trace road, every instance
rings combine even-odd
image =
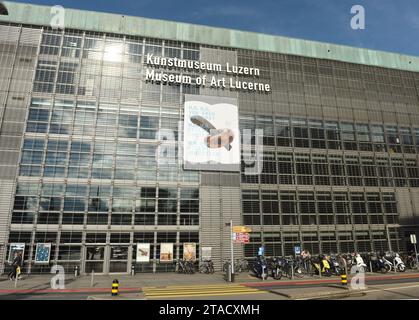
[[[325,279],[321,282],[311,279],[296,281],[289,281],[284,279],[279,281],[236,283],[199,284],[171,285],[155,287],[151,286],[145,286],[140,289],[130,288],[120,293],[119,299],[173,300],[212,300],[289,300],[291,296],[287,296],[280,293],[295,292],[312,292],[317,293],[330,290],[331,286],[335,286],[339,282],[335,279]],[[419,299],[419,274],[404,275],[367,278],[366,284],[368,288],[361,296],[360,294],[340,299],[371,299],[375,300],[384,299]],[[0,292],[0,300],[85,300],[94,297],[101,299],[107,299],[111,297],[109,287],[109,292],[105,289],[97,291],[87,289],[83,291],[71,290],[64,292],[47,291],[41,292],[26,292],[20,293],[4,290]],[[343,289],[333,289],[342,292]]]
[[[382,285],[377,285],[369,286],[367,290],[361,295],[343,298],[340,300],[360,300],[358,299],[367,300],[391,300],[408,299],[419,300],[419,282],[411,282],[409,283],[402,283]]]

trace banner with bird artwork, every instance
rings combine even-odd
[[[240,137],[238,115],[237,98],[231,98],[195,95],[185,95],[184,122],[184,168],[194,170],[235,171],[240,171]]]
[[[150,258],[150,244],[148,243],[137,243],[137,249],[136,258],[136,262],[149,262]]]

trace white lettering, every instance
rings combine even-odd
[[[149,64],[154,64],[152,60],[153,54],[149,54],[151,53],[147,54],[147,59],[146,63]]]
[[[152,53],[148,53],[145,58],[145,64],[152,66],[160,66],[170,68],[196,69],[215,72],[222,72],[223,68],[221,64],[171,58],[155,56]],[[145,76],[146,81],[154,81],[160,83],[192,84],[193,81],[198,86],[205,86],[206,82],[206,76],[205,74],[201,77],[202,79],[197,78],[193,80],[191,76],[186,75],[165,73],[147,68]],[[245,90],[255,92],[270,92],[271,88],[270,84],[257,82],[237,80],[231,77],[229,79],[229,88],[232,90]],[[260,72],[258,68],[240,66],[238,65],[231,65],[228,61],[225,65],[225,72],[229,74],[240,75],[259,76]],[[215,76],[211,76],[210,84],[212,88],[226,88],[226,77],[218,78]]]
[[[64,29],[65,25],[65,8],[59,5],[54,5],[56,6],[51,7],[50,14],[51,14],[50,25],[52,29]]]
[[[155,72],[154,70],[146,69],[146,80],[154,80]]]
[[[351,13],[356,15],[352,17],[351,22],[351,28],[354,30],[360,30],[358,29],[364,30],[365,28],[365,8],[361,5],[354,5],[351,9]]]
[[[168,304],[167,303],[166,307],[160,307],[159,314],[162,315],[186,315],[187,318],[189,318],[192,314],[194,307],[173,307]]]
[[[63,267],[60,265],[54,265],[51,269],[51,271],[49,271],[53,274],[57,274],[55,276],[51,278],[50,282],[51,286],[51,288],[55,290],[60,289],[65,289],[65,272],[64,267]]]
[[[250,75],[259,76],[260,74],[260,70],[257,68],[252,68],[240,66],[230,65],[227,61],[226,66],[226,73],[229,73],[239,75]]]

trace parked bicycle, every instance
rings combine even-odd
[[[294,261],[294,276],[298,278],[301,278],[312,274],[311,256],[297,256],[295,260]]]
[[[213,274],[214,272],[214,265],[212,261],[213,260],[204,260],[203,262],[202,260],[199,270],[200,273],[210,274]]]
[[[242,272],[248,272],[249,270],[249,265],[246,259],[236,259],[234,263],[234,273],[237,274],[241,273]],[[223,272],[227,273],[228,272],[228,268],[230,264],[230,261],[226,261],[223,265]]]
[[[405,258],[405,263],[408,268],[412,269],[416,269],[417,267],[417,258],[415,253],[414,253],[410,255],[407,255],[406,260]]]
[[[244,259],[238,259],[235,261],[234,268],[236,274],[243,272],[248,272],[249,270],[249,268],[248,261]]]
[[[187,261],[182,259],[178,259],[177,264],[177,268],[176,268],[178,273],[190,274],[194,274],[195,272],[195,266],[193,262],[194,261]]]

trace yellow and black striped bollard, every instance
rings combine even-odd
[[[113,279],[112,288],[112,296],[117,296],[119,291],[119,283],[117,279],[115,279],[114,281]]]
[[[342,274],[341,277],[341,281],[342,285],[345,285],[346,287],[347,283],[347,276],[346,274]]]

